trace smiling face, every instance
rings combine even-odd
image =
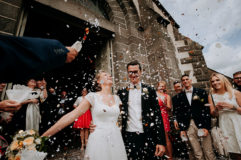
[[[38,80],[36,83],[37,87],[40,88],[41,88],[42,84],[43,86],[42,81]]]
[[[139,69],[139,65],[129,65],[127,70],[128,72],[128,76],[130,80],[133,84],[136,84],[140,82],[141,72],[140,67]]]
[[[158,90],[161,92],[165,92],[166,90],[166,84],[162,82],[159,82],[158,85]]]
[[[30,79],[27,83],[27,85],[29,88],[33,88],[33,90],[36,86],[36,81],[34,79]]]
[[[214,89],[217,90],[223,89],[224,85],[224,81],[223,83],[220,78],[216,76],[213,76],[211,79],[211,84]]]
[[[185,88],[186,89],[190,89],[192,86],[192,81],[188,76],[184,76],[183,78],[182,76],[181,82],[182,80],[182,84]]]
[[[178,83],[174,84],[174,89],[176,93],[180,93],[182,90],[182,84],[181,83]]]
[[[233,80],[236,85],[240,87],[241,87],[241,73],[239,74],[234,75]]]

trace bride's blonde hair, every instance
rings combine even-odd
[[[232,91],[233,91],[232,85],[231,84],[227,78],[221,74],[215,73],[213,73],[210,77],[210,87],[211,85],[210,90],[211,88],[210,92],[213,93],[217,93],[217,90],[212,86],[212,82],[211,81],[214,76],[220,79],[221,82],[223,82],[225,91],[227,91],[229,95],[229,99],[231,99],[233,95]]]

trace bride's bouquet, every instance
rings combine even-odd
[[[6,156],[8,159],[9,160],[42,160],[47,156],[46,149],[47,149],[45,143],[48,138],[46,137],[41,137],[33,130],[25,130],[27,131],[20,130],[14,137],[12,142],[8,147],[6,151]]]
[[[7,96],[9,100],[13,100],[20,103],[26,100],[27,100],[29,95],[32,90],[32,89],[26,86],[17,84],[18,85],[14,85],[12,89],[8,89],[6,92]]]

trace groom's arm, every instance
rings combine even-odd
[[[163,118],[162,118],[160,109],[157,98],[156,91],[153,89],[149,90],[152,92],[150,93],[151,99],[151,103],[154,111],[153,122],[155,125],[154,124],[154,128],[153,132],[154,131],[153,135],[155,135],[156,140],[156,144],[163,145],[165,146],[166,144],[165,131],[164,129]]]

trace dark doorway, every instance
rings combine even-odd
[[[81,88],[86,87],[90,88],[93,77],[95,70],[95,63],[96,57],[100,54],[101,50],[105,45],[107,41],[111,37],[112,33],[102,28],[97,28],[92,26],[87,22],[62,12],[41,4],[36,2],[32,2],[28,7],[29,9],[26,27],[25,28],[24,36],[38,37],[56,39],[63,43],[63,44],[67,46],[71,46],[75,41],[82,38],[86,27],[90,27],[90,32],[87,39],[83,45],[83,47],[78,56],[76,60],[72,63],[66,65],[51,72],[46,73],[45,76],[49,85],[56,88],[57,91],[66,90],[74,99],[80,94]]]
[[[96,61],[96,57],[99,57],[101,51],[111,37],[112,33],[102,28],[93,27],[88,23],[82,20],[62,12],[41,4],[37,2],[31,2],[28,7],[28,14],[27,21],[25,29],[24,36],[37,37],[56,39],[63,43],[66,46],[70,46],[77,40],[82,38],[86,27],[90,27],[90,32],[76,60],[75,60],[70,64],[66,64],[62,67],[44,74],[46,80],[49,87],[55,88],[57,95],[60,95],[60,92],[64,90],[67,91],[67,96],[73,102],[69,105],[72,107],[74,102],[78,96],[80,96],[82,88],[86,87],[89,89],[91,89],[96,67],[95,65]],[[61,150],[67,147],[73,147],[73,143],[67,143],[71,140],[73,142],[73,135],[71,135],[73,129],[68,129],[66,132],[68,137],[67,141],[63,142],[63,135],[57,136],[53,150]],[[54,114],[50,113],[53,115],[58,113],[54,110]],[[42,119],[47,118],[42,116]],[[60,149],[56,149],[57,146]],[[52,119],[51,115],[49,118]]]

